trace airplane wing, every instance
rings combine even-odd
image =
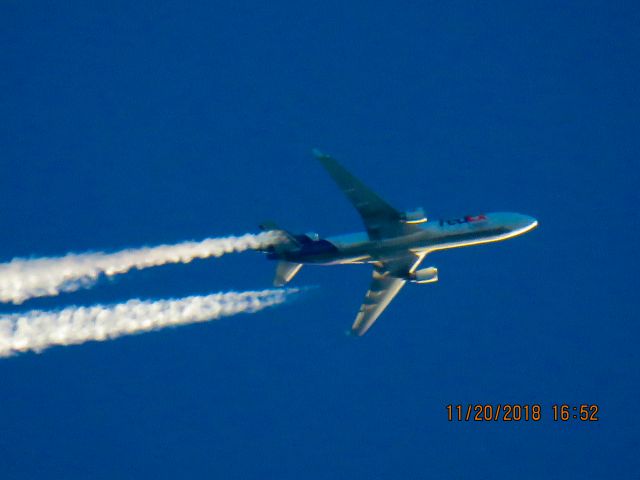
[[[373,271],[373,276],[369,290],[352,326],[352,332],[356,335],[361,336],[365,334],[398,293],[405,284],[407,280],[403,277],[416,269],[423,259],[425,255],[417,256],[408,251],[404,256],[380,262],[376,265]]]
[[[419,230],[417,226],[402,222],[402,214],[394,208],[357,178],[350,173],[333,158],[314,149],[314,154],[350,201],[358,211],[372,240],[412,233]]]

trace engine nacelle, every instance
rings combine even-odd
[[[438,271],[436,267],[429,267],[422,269],[418,270],[412,273],[409,278],[412,282],[421,284],[426,283],[438,282]]]
[[[427,222],[427,219],[423,208],[420,207],[414,210],[403,212],[401,216],[401,220],[405,223],[414,224]]]

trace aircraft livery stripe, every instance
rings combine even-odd
[[[442,237],[437,238],[432,245],[436,245],[454,242],[459,242],[473,240],[477,240],[485,238],[489,241],[491,239],[486,237],[502,235],[511,231],[505,227],[500,227],[489,230],[460,233],[455,233]]]

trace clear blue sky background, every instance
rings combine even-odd
[[[305,267],[294,284],[322,287],[301,301],[261,313],[116,340],[26,354],[0,361],[0,475],[1,479],[247,478],[638,478],[640,471],[638,276],[638,201],[640,8],[637,2],[341,2],[52,2],[3,1],[0,10],[0,259],[171,242],[253,231],[261,220],[272,219],[293,230],[332,234],[362,229],[356,214],[309,153],[314,146],[333,154],[398,208],[424,207],[432,217],[506,210],[534,215],[541,227],[513,241],[432,255],[424,263],[440,268],[439,284],[406,287],[364,339],[345,337],[369,283],[367,266]],[[274,267],[257,253],[133,273],[92,290],[0,308],[4,312],[141,298],[161,298],[232,289],[260,289],[270,285]],[[446,403],[542,403],[544,419],[538,423],[449,423],[445,416]],[[593,424],[552,422],[551,403],[598,403],[601,420]]]

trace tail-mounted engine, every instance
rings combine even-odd
[[[401,221],[405,223],[412,224],[423,223],[427,221],[427,219],[423,208],[420,207],[414,210],[403,212],[401,215]]]
[[[438,271],[436,267],[430,267],[421,269],[414,272],[409,275],[409,280],[415,283],[420,283],[418,284],[437,282],[438,280]]]

